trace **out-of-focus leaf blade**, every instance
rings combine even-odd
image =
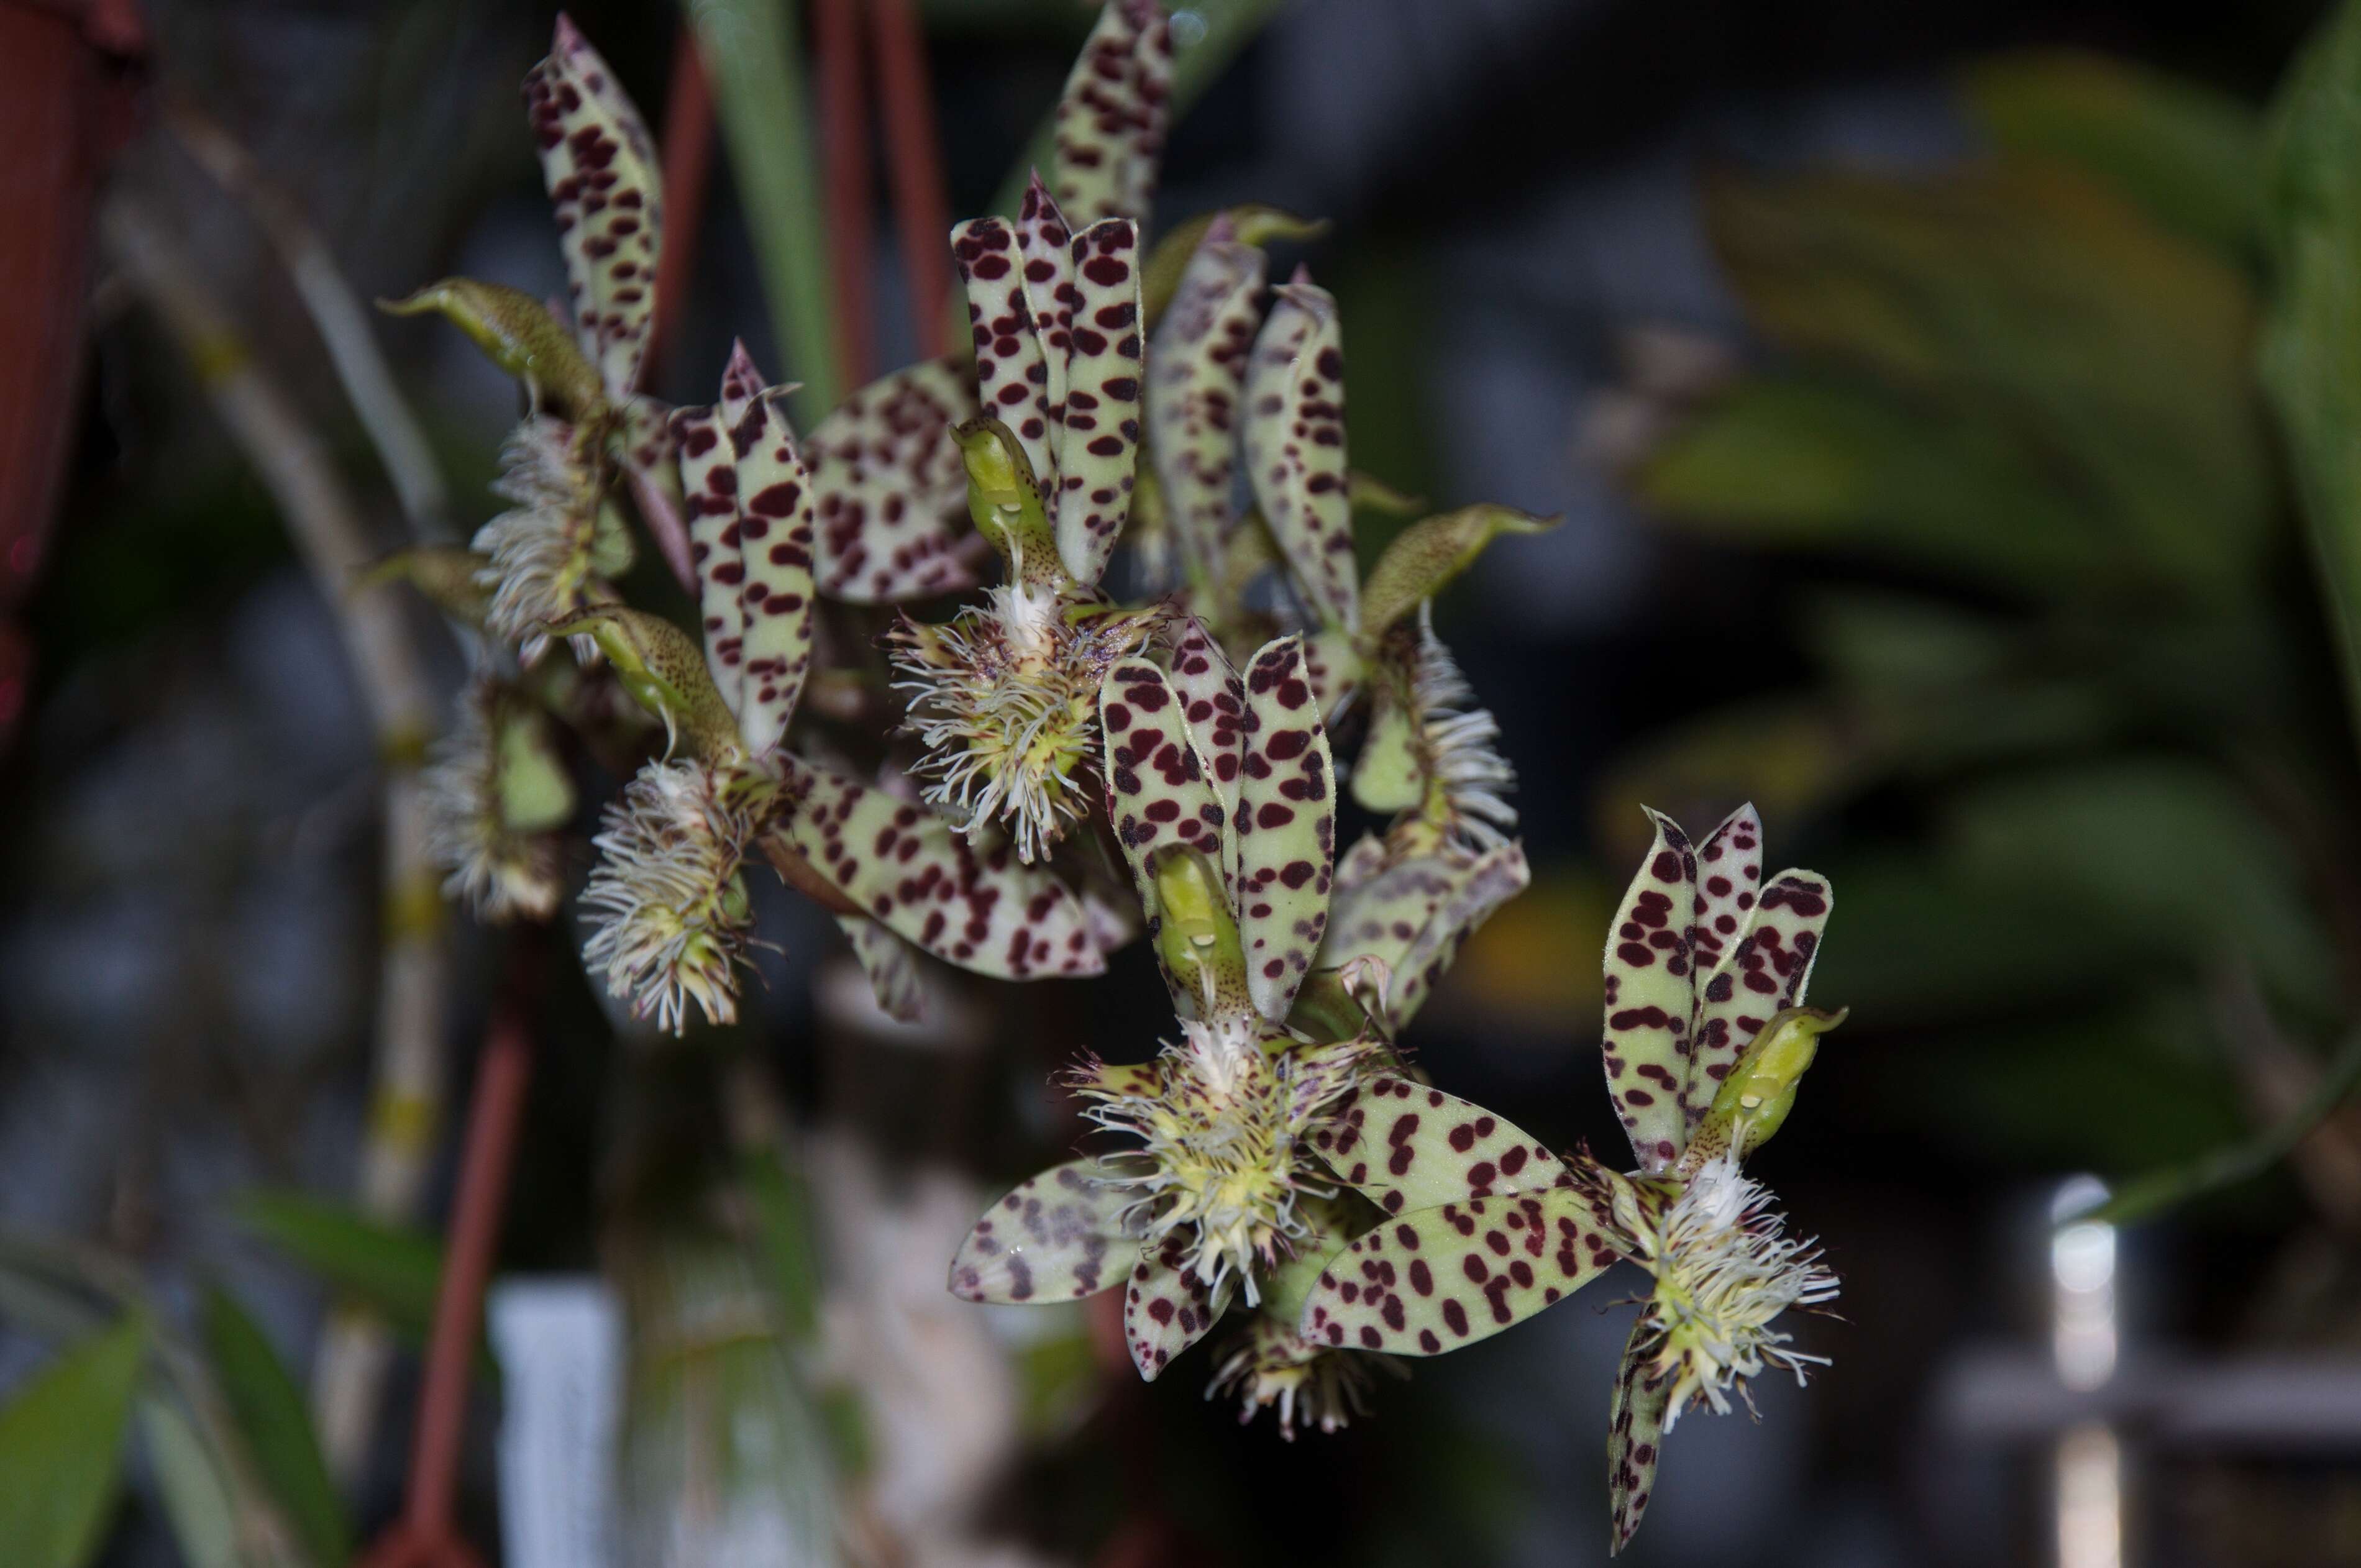
[[[2005,150],[2062,159],[2105,181],[2170,228],[2244,258],[2258,249],[2261,226],[2262,126],[2254,110],[2224,93],[2125,60],[2080,50],[2058,49],[2011,54],[1981,62],[1967,71],[1962,84],[1967,105],[1989,135]]]
[[[137,1404],[142,1436],[175,1541],[189,1568],[240,1568],[235,1501],[195,1428],[177,1405],[159,1398],[146,1398]]]
[[[422,1231],[367,1217],[343,1204],[294,1192],[264,1191],[248,1194],[236,1207],[241,1223],[338,1289],[360,1300],[401,1330],[423,1336],[431,1324],[443,1259],[438,1242]]]
[[[2361,447],[2354,434],[2361,426],[2361,7],[2347,4],[2304,50],[2276,110],[2268,162],[2267,215],[2276,281],[2262,336],[2261,370],[2290,450],[2322,588],[2328,604],[2356,725],[2361,727]]]
[[[353,1543],[352,1530],[312,1425],[305,1398],[265,1332],[234,1297],[216,1286],[204,1290],[198,1324],[207,1359],[264,1484],[282,1508],[312,1560],[322,1568],[335,1568],[350,1558]]]
[[[1755,323],[1775,342],[1806,357],[1866,371],[1903,395],[2004,429],[2081,493],[2147,576],[2197,603],[2231,604],[2257,591],[2270,542],[2275,480],[2250,367],[2256,312],[2249,283],[2234,264],[2159,227],[2125,199],[2065,166],[2017,164],[1914,180],[1855,173],[1715,181],[1707,191],[1708,228]]]
[[[79,1343],[34,1377],[0,1413],[0,1561],[15,1568],[80,1568],[97,1552],[119,1486],[125,1434],[149,1335],[145,1319],[131,1314],[112,1327]]]
[[[1872,390],[1823,381],[1757,380],[1738,385],[1651,454],[1632,480],[1640,499],[1677,522],[1741,542],[1858,552],[1947,572],[1964,572],[1985,583],[2044,598],[2080,591],[2127,569],[2105,527],[2045,480],[2020,445],[1982,421],[1933,418]]]

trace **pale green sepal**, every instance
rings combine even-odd
[[[692,755],[709,762],[726,762],[741,754],[743,748],[736,720],[715,684],[697,644],[664,618],[621,606],[600,606],[549,629],[554,635],[588,634],[610,662],[626,691],[643,707],[664,721],[672,746],[686,744]]]
[[[438,313],[456,325],[496,366],[523,384],[537,408],[579,422],[605,409],[607,397],[600,378],[575,338],[539,299],[507,285],[454,277],[428,285],[401,299],[378,301],[378,309],[399,317]]]
[[[1371,640],[1437,593],[1474,564],[1494,539],[1504,533],[1533,534],[1550,531],[1564,520],[1558,517],[1542,518],[1505,506],[1480,504],[1422,520],[1399,533],[1377,562],[1361,589],[1361,632]]]

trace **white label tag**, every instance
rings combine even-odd
[[[495,1285],[488,1305],[489,1335],[500,1365],[505,1408],[497,1447],[504,1558],[509,1568],[607,1568],[613,1559],[616,1520],[613,1500],[622,1336],[620,1310],[609,1287],[596,1277],[556,1277]]]

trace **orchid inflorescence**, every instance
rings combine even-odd
[[[797,436],[778,387],[737,346],[709,407],[673,409],[639,391],[662,245],[662,198],[646,129],[598,53],[565,20],[526,92],[571,281],[573,327],[517,290],[448,279],[390,308],[446,314],[522,381],[529,400],[499,490],[513,505],[462,553],[414,553],[406,575],[487,633],[470,705],[436,763],[434,842],[457,893],[486,919],[549,919],[559,905],[573,796],[567,741],[634,774],[606,812],[578,907],[586,961],[618,1000],[664,1032],[733,1020],[755,933],[748,872],[764,863],[836,917],[889,1013],[919,1006],[914,953],[1010,981],[1100,973],[1110,948],[1145,932],[1170,995],[1176,1035],[1142,1065],[1083,1058],[1064,1076],[1100,1142],[995,1203],[957,1253],[951,1289],[975,1301],[1053,1302],[1120,1288],[1126,1345],[1146,1379],[1237,1312],[1213,1381],[1291,1433],[1362,1413],[1373,1372],[1488,1336],[1628,1257],[1654,1278],[1616,1396],[1612,1450],[1619,1544],[1644,1505],[1658,1433],[1696,1401],[1719,1410],[1765,1368],[1807,1365],[1775,1321],[1833,1298],[1835,1282],[1738,1165],[1782,1120],[1826,1016],[1801,1006],[1828,897],[1824,880],[1790,872],[1760,887],[1760,825],[1743,810],[1696,852],[1666,819],[1607,952],[1609,1081],[1640,1163],[1628,1174],[1543,1145],[1422,1081],[1396,1044],[1473,930],[1529,881],[1499,729],[1435,633],[1430,601],[1498,537],[1550,524],[1480,504],[1409,523],[1363,574],[1356,512],[1414,506],[1348,465],[1341,318],[1306,272],[1268,289],[1265,245],[1317,229],[1268,208],[1233,208],[1142,247],[1165,127],[1171,36],[1150,0],[1112,0],[1067,86],[1050,171],[1034,176],[1016,215],[962,223],[950,238],[973,328],[972,352],[889,375]],[[883,637],[901,737],[813,735],[803,698],[874,678],[816,619],[822,605],[901,608]],[[623,601],[631,511],[695,591],[699,636]],[[1107,586],[1121,546],[1148,591],[1126,601]],[[1345,795],[1380,825],[1339,847]],[[909,607],[981,588],[943,620]],[[830,702],[839,727],[893,704]],[[1361,736],[1347,767],[1331,733]]]

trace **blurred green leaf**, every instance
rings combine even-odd
[[[190,1568],[240,1568],[236,1504],[205,1444],[178,1405],[164,1398],[149,1397],[138,1400],[138,1416],[146,1448],[176,1544]]]
[[[2246,1139],[2218,1148],[2186,1165],[2151,1172],[2122,1184],[2108,1201],[2087,1213],[2068,1217],[2120,1224],[2148,1219],[2197,1198],[2243,1183],[2267,1172],[2289,1154],[2361,1085],[2361,1032],[2349,1038],[2304,1102],[2278,1124]]]
[[[846,389],[832,324],[833,295],[823,208],[808,126],[809,106],[799,48],[798,7],[790,0],[685,0],[684,7],[706,69],[733,178],[763,276],[767,306],[791,367],[789,378],[803,385],[794,402],[804,429],[839,404]]]
[[[303,1394],[280,1360],[266,1333],[235,1298],[217,1287],[207,1287],[201,1300],[199,1330],[210,1364],[236,1423],[252,1454],[263,1483],[285,1511],[311,1559],[321,1568],[339,1568],[352,1554],[352,1532],[313,1430]]]
[[[2075,49],[2018,52],[1981,62],[1963,73],[1963,93],[1971,112],[2003,150],[2069,161],[2135,202],[2164,225],[2245,259],[2260,248],[2263,132],[2260,116],[2247,105],[2202,85],[2114,57]]]
[[[740,1159],[739,1179],[752,1210],[762,1265],[761,1281],[774,1299],[783,1328],[794,1343],[808,1345],[817,1332],[819,1292],[817,1255],[818,1243],[807,1183],[778,1150],[752,1148]]]
[[[2267,208],[2276,276],[2262,341],[2261,373],[2287,436],[2356,727],[2361,727],[2361,444],[2355,439],[2361,427],[2361,5],[2346,4],[2305,49],[2277,106],[2269,153]]]
[[[2076,900],[2163,953],[2203,970],[2228,954],[2246,957],[2270,994],[2323,1017],[2334,1008],[2334,953],[2307,901],[2304,871],[2273,825],[2220,775],[2193,762],[2132,757],[2060,767],[1987,784],[1954,796],[1948,811],[1948,852],[1963,875],[1989,883],[2017,883]]]
[[[1964,573],[1983,583],[2041,598],[2087,592],[2093,584],[2125,573],[2120,544],[2101,522],[2048,481],[2014,440],[1979,418],[1927,415],[1876,389],[1821,380],[1760,379],[1740,383],[1653,452],[1635,475],[1635,491],[1649,505],[1703,532],[1745,543],[1850,550],[1940,571]]]
[[[128,1314],[114,1326],[79,1343],[30,1381],[0,1413],[0,1561],[12,1568],[77,1568],[95,1557],[120,1482],[125,1432],[148,1343],[148,1323],[137,1314]]]
[[[1612,864],[1638,859],[1651,840],[1648,821],[1634,806],[1640,802],[1681,820],[1713,821],[1738,801],[1752,799],[1766,820],[1781,823],[1791,833],[1857,788],[1879,751],[1874,739],[1850,725],[1831,705],[1815,698],[1780,698],[1719,710],[1693,724],[1652,739],[1621,758],[1593,796],[1602,851]]]
[[[2078,495],[2147,576],[2197,602],[2235,602],[2257,591],[2274,514],[2273,475],[2250,368],[2255,308],[2247,282],[2230,263],[2159,228],[2125,200],[2063,167],[2020,164],[1916,180],[1849,173],[1712,181],[1705,190],[1708,231],[1753,321],[1770,338],[1806,358],[1863,370],[1902,393],[2012,434],[2027,456]]]
[[[329,1284],[366,1304],[406,1333],[423,1339],[431,1327],[442,1266],[440,1244],[423,1232],[371,1219],[343,1204],[294,1192],[263,1191],[247,1195],[235,1209],[239,1221]]]

